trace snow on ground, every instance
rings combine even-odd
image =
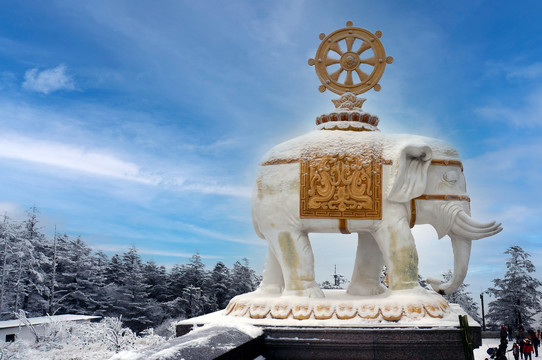
[[[254,326],[249,324],[243,323],[239,323],[231,322],[229,318],[224,317],[224,318],[213,323],[204,325],[205,326],[198,327],[190,332],[192,334],[206,330],[210,328],[217,327],[223,327],[234,328],[244,333],[252,338],[255,338],[263,334],[262,328]]]
[[[213,358],[247,342],[251,338],[259,337],[264,331],[260,328],[246,324],[230,324],[224,322],[205,325],[192,330],[189,334],[180,338],[176,338],[148,349],[132,350],[122,351],[112,357],[108,360],[154,360],[183,358],[194,359],[205,353],[205,358]],[[233,328],[248,336],[239,336],[237,331],[232,331]]]

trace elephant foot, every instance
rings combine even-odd
[[[372,296],[381,294],[387,291],[387,288],[383,285],[379,283],[369,282],[356,282],[354,283],[350,283],[348,287],[346,292],[351,295],[360,296]]]
[[[283,296],[298,296],[314,298],[324,298],[325,296],[322,290],[316,285],[313,286],[302,290],[286,290],[283,292]]]
[[[280,294],[284,291],[284,287],[283,285],[273,284],[262,284],[253,292],[256,294],[263,294],[261,295],[270,294],[268,295],[276,294]]]

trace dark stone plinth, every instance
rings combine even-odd
[[[177,326],[177,335],[183,335],[194,326],[209,324],[227,324],[234,327],[240,325],[252,325],[263,329],[263,335],[254,340],[252,350],[257,349],[249,355],[254,357],[243,357],[238,359],[253,359],[258,355],[263,355],[267,360],[324,359],[375,359],[382,360],[391,359],[395,360],[408,359],[454,360],[465,359],[465,353],[459,321],[452,320],[457,314],[449,316],[441,321],[436,320],[432,323],[399,323],[395,324],[388,322],[370,324],[366,323],[352,324],[339,320],[317,320],[298,321],[270,319],[249,319],[237,317],[224,317],[220,311],[198,317],[181,321]],[[482,345],[482,335],[481,328],[474,320],[470,319],[470,340],[474,349]]]
[[[381,360],[390,359],[407,359],[411,360],[422,359],[463,360],[465,357],[459,328],[360,328],[321,328],[266,327],[264,331],[264,355],[266,359],[377,359]],[[481,346],[481,332],[479,327],[471,327],[472,342],[475,348]]]

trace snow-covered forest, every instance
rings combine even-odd
[[[225,308],[229,300],[236,295],[255,290],[261,280],[245,259],[235,262],[231,269],[220,261],[211,269],[206,268],[199,254],[195,254],[184,264],[178,264],[169,269],[152,261],[143,262],[136,247],[110,257],[101,251],[95,251],[81,238],[56,233],[52,236],[46,236],[40,223],[38,210],[34,207],[28,211],[25,219],[17,221],[5,214],[0,220],[0,319],[24,318],[37,316],[66,314],[97,315],[105,318],[99,323],[70,325],[69,329],[59,323],[51,323],[46,334],[33,344],[17,341],[11,344],[5,342],[0,349],[0,358],[17,358],[40,359],[44,353],[57,354],[59,359],[68,358],[84,349],[95,354],[95,359],[106,358],[119,351],[141,348],[164,341],[174,335],[171,320],[193,317]],[[494,285],[484,292],[490,296],[486,321],[490,328],[503,324],[516,328],[521,324],[530,327],[535,325],[542,308],[540,304],[542,283],[534,276],[536,270],[527,253],[520,246],[512,246],[504,252],[509,256],[506,264],[507,270],[503,277],[492,280]],[[455,293],[445,296],[448,301],[459,304],[471,317],[480,322],[480,308],[468,291],[468,284],[463,284]],[[333,282],[323,281],[321,288],[344,288],[348,280],[344,276],[334,272]],[[452,271],[443,274],[443,281],[450,280]],[[420,286],[431,289],[420,275]],[[386,284],[386,271],[384,267],[381,279]]]
[[[170,318],[188,318],[224,308],[233,296],[254,290],[261,281],[246,259],[235,262],[231,269],[220,261],[211,269],[206,269],[198,253],[194,254],[188,263],[173,266],[170,270],[152,261],[143,262],[135,246],[124,253],[108,257],[103,251],[94,251],[79,237],[75,238],[64,234],[47,237],[40,226],[38,210],[34,207],[28,211],[25,219],[21,221],[11,220],[7,214],[0,220],[0,319],[12,319],[19,310],[25,311],[28,317],[71,313],[76,314],[122,317],[123,324],[136,332],[155,327]]]
[[[529,326],[541,325],[535,323],[535,316],[539,321],[542,310],[541,306],[542,296],[540,289],[542,282],[533,276],[536,270],[532,262],[529,260],[530,254],[526,253],[520,246],[512,246],[504,252],[509,256],[506,262],[507,271],[502,279],[498,278],[493,280],[494,286],[489,288],[486,292],[496,299],[488,304],[489,310],[487,317],[493,324],[504,324],[508,327],[512,327],[516,329],[522,324],[526,327]]]

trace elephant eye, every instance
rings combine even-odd
[[[448,171],[443,175],[443,179],[447,182],[453,185],[454,184],[457,182],[458,178],[458,173],[455,171]]]

